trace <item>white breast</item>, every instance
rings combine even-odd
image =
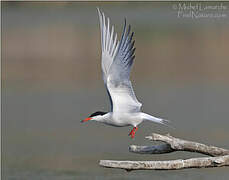
[[[143,121],[143,119],[142,119],[140,114],[142,113],[112,113],[109,119],[108,118],[106,122],[103,122],[109,125],[116,126],[130,126],[130,125],[135,127]]]

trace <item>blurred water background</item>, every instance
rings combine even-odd
[[[46,179],[141,179],[203,179],[209,180],[222,179],[229,179],[229,168],[199,169],[172,171],[137,171],[128,173],[122,170],[105,169],[98,166],[98,160],[103,159],[128,160],[160,160],[203,156],[193,153],[178,152],[164,155],[140,155],[128,153],[128,145],[133,144],[143,145],[152,144],[143,138],[153,132],[165,134],[169,133],[175,136],[218,146],[229,148],[229,121],[228,116],[229,96],[229,18],[203,18],[197,19],[177,17],[177,12],[172,6],[178,3],[166,2],[48,2],[2,2],[2,129],[2,139],[3,143],[2,156],[3,169],[2,174],[3,179],[31,179],[35,180]],[[96,7],[100,7],[111,20],[120,37],[125,16],[135,32],[134,38],[136,42],[136,59],[131,77],[138,100],[143,103],[143,111],[172,121],[175,130],[147,122],[141,124],[135,139],[131,140],[128,136],[131,127],[116,128],[93,122],[81,124],[80,121],[96,110],[109,110],[109,103],[101,76],[100,59],[100,34]],[[224,12],[228,15],[229,3],[223,2],[227,8]]]

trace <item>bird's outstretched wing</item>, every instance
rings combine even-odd
[[[99,8],[97,8],[99,15],[100,24],[101,38],[102,57],[102,64],[101,62],[102,67],[102,71],[104,83],[108,94],[111,106],[111,112],[113,109],[113,103],[107,85],[107,80],[110,67],[113,62],[115,55],[116,55],[119,43],[117,40],[117,32],[114,36],[114,26],[112,26],[111,31],[110,33],[110,21],[108,17],[107,20],[107,24],[106,22],[106,18],[103,12],[100,12]]]
[[[112,111],[115,112],[136,112],[140,111],[141,105],[142,105],[137,99],[134,93],[131,82],[129,79],[130,73],[134,58],[134,52],[135,50],[134,45],[134,41],[132,41],[133,31],[130,35],[131,28],[129,24],[128,28],[126,28],[126,19],[125,22],[124,27],[122,35],[120,42],[121,43],[117,42],[117,33],[114,39],[114,30],[113,25],[110,32],[110,19],[105,17],[104,13],[101,13],[98,8],[100,23],[101,33],[102,55],[102,65],[103,77],[105,85],[106,86],[111,103]]]

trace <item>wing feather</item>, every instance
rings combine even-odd
[[[113,108],[112,98],[107,87],[107,79],[110,67],[113,62],[114,57],[116,54],[118,47],[119,42],[117,40],[117,36],[116,32],[114,35],[114,26],[112,26],[110,34],[110,22],[109,18],[106,18],[103,12],[100,12],[99,8],[97,8],[99,16],[100,25],[101,35],[101,39],[102,57],[102,64],[101,62],[103,78],[104,82],[109,98],[111,106],[111,112]],[[107,19],[107,23],[106,21]],[[115,35],[115,39],[114,37]]]
[[[133,31],[130,35],[131,29],[130,25],[126,29],[126,18],[124,24],[123,31],[120,42],[117,42],[117,35],[114,31],[114,27],[112,26],[110,31],[110,19],[105,17],[104,13],[98,9],[100,24],[101,31],[102,53],[102,67],[104,83],[108,93],[111,103],[111,107],[113,112],[133,112],[140,111],[141,103],[137,99],[133,90],[131,82],[129,79],[130,75],[131,68],[133,64],[133,61],[135,57],[134,53],[135,51],[134,45],[135,41],[132,40],[134,35]]]

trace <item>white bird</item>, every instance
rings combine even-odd
[[[132,40],[134,32],[130,33],[131,29],[130,25],[126,29],[126,18],[125,20],[124,27],[120,43],[117,39],[117,35],[114,31],[114,26],[111,27],[109,18],[106,18],[103,12],[100,12],[99,8],[97,8],[99,16],[101,35],[102,61],[102,70],[104,83],[110,100],[111,108],[111,112],[106,112],[98,111],[92,114],[87,118],[80,122],[92,121],[96,121],[104,123],[108,125],[119,127],[128,126],[133,126],[133,128],[129,134],[134,139],[135,133],[138,129],[138,125],[144,120],[148,120],[157,123],[164,124],[168,121],[163,119],[154,117],[148,114],[141,112],[141,108],[142,104],[138,101],[133,90],[131,82],[129,78],[131,69],[135,56],[134,54],[135,50],[134,45],[135,41]]]

